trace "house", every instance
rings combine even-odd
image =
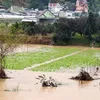
[[[25,16],[22,20],[22,22],[33,22],[38,23],[39,22],[38,19],[38,15],[42,12],[37,9],[33,10],[34,9],[28,9],[23,12],[25,15]]]
[[[32,10],[34,9],[27,9],[23,11],[23,15],[24,14],[28,16],[36,16],[38,14],[39,10],[38,9]]]
[[[87,0],[76,0],[76,11],[88,12],[88,7]]]
[[[48,9],[53,13],[55,13],[53,14],[57,16],[59,12],[59,11],[63,9],[63,5],[62,7],[59,3],[49,3],[48,5]]]
[[[100,17],[100,10],[98,13]]]
[[[3,14],[1,13],[6,12],[6,7],[2,5],[0,5],[0,14]]]
[[[38,19],[40,23],[53,23],[56,19],[57,17],[49,10],[47,9],[43,11],[38,15]]]
[[[27,16],[28,17],[24,17],[21,22],[33,22],[38,23],[38,21],[37,17],[33,17]]]
[[[8,10],[13,13],[18,14],[20,14],[21,11],[22,13],[25,9],[22,7],[15,6],[11,6]]]
[[[65,11],[61,10],[59,13],[59,18],[80,18],[80,17],[82,13],[81,11]]]
[[[63,10],[59,12],[59,18],[75,18],[74,13],[73,11],[63,11]]]
[[[5,6],[1,5],[0,4],[0,9],[7,9]]]

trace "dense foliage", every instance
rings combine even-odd
[[[39,34],[43,36],[43,35],[45,36],[49,34],[50,34],[54,37],[52,37],[54,45],[55,44],[62,44],[64,45],[69,44],[70,40],[74,39],[72,38],[74,37],[78,34],[82,37],[88,39],[90,43],[92,41],[100,42],[100,17],[95,15],[95,13],[92,13],[90,12],[88,17],[83,17],[74,19],[70,19],[62,18],[58,20],[53,24],[49,24],[45,23],[46,24],[39,23],[41,24],[35,24],[34,22],[30,23],[23,22],[21,23],[16,23],[11,26],[12,34],[26,34],[32,36]]]
[[[6,57],[6,65],[8,69],[23,69],[29,66],[31,66],[35,64],[42,63],[50,60],[55,59],[62,56],[73,53],[73,52],[77,52],[77,51],[82,49],[78,48],[66,48],[56,47],[58,48],[44,47],[46,48],[41,48],[37,50],[35,50],[32,52],[17,53],[15,55],[11,55]]]
[[[68,2],[70,2],[72,5],[72,3],[76,3],[76,0],[0,0],[0,2],[8,8],[9,7],[12,5],[15,5],[27,7],[37,9],[35,8],[43,9],[47,8],[49,2],[53,2],[53,3],[57,2],[65,4],[63,3]],[[88,2],[90,12],[91,11],[95,12],[100,11],[100,0],[87,0]]]
[[[91,69],[97,66],[100,66],[100,50],[99,49],[95,50],[97,49],[90,49],[88,50],[73,56],[68,57],[64,59],[59,60],[51,63],[39,66],[40,67],[33,68],[33,71],[44,71],[48,72],[52,71],[50,72],[55,71],[63,71],[61,72],[66,71],[66,69],[70,68],[74,69],[72,68],[80,68],[81,67],[86,68],[87,71],[91,71],[89,70],[93,71]],[[66,50],[68,49],[67,47]]]

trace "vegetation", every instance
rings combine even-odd
[[[7,8],[9,8],[12,4],[12,0],[2,0],[2,4]]]
[[[71,56],[69,57],[55,62],[41,66],[38,67],[33,69],[33,71],[56,71],[62,69],[70,68],[85,67],[91,67],[100,66],[100,50],[99,49],[95,50],[97,49],[90,49],[88,50],[83,52],[76,55]]]
[[[53,2],[54,3],[58,2],[61,3],[65,3],[66,2],[71,4],[71,6],[67,5],[70,7],[68,8],[72,7],[71,10],[73,7],[73,2],[75,6],[76,0],[0,0],[0,2],[8,8],[9,7],[12,5],[22,6],[37,9],[35,8],[43,9],[47,8],[49,2]],[[87,0],[88,2],[90,12],[91,11],[95,12],[100,11],[100,0]]]
[[[39,80],[42,85],[42,87],[56,87],[60,84],[62,83],[57,82],[54,78],[50,77],[49,78],[48,80],[47,77],[43,74],[44,75],[39,75],[38,78],[35,78]]]
[[[6,67],[9,69],[23,69],[27,67],[32,66],[32,65],[41,63],[49,60],[54,59],[58,57],[59,57],[69,54],[78,50],[81,50],[77,48],[65,48],[67,47],[63,48],[58,47],[56,48],[42,48],[33,52],[20,53],[7,56],[6,59]]]
[[[2,24],[1,24],[0,28],[1,26],[0,35],[0,78],[7,78],[7,76],[4,71],[5,66],[6,68],[5,63],[5,58],[8,53],[12,52],[16,45],[16,41],[19,39],[16,39],[16,35],[14,35],[10,34],[9,28],[8,25]]]
[[[88,0],[89,10],[89,12],[96,12],[100,11],[100,0]]]
[[[8,53],[12,51],[15,46],[16,42],[18,43],[17,41],[25,35],[27,35],[31,37],[35,37],[37,35],[43,36],[47,36],[48,34],[52,36],[52,32],[55,32],[55,37],[53,34],[53,42],[56,43],[63,43],[64,45],[74,43],[80,42],[83,37],[84,41],[83,44],[86,42],[89,46],[90,42],[95,41],[95,42],[100,44],[100,41],[99,36],[100,38],[99,32],[100,28],[99,21],[99,17],[95,17],[97,19],[95,20],[94,20],[94,16],[89,16],[88,18],[72,19],[62,19],[58,20],[55,24],[44,24],[45,25],[39,24],[39,26],[34,23],[16,23],[10,26],[9,24],[0,24],[0,39],[1,43],[0,46],[1,52],[0,50],[1,56],[0,60],[1,64],[1,69],[3,69],[6,67],[10,69],[23,69],[32,65],[35,64],[41,63],[49,60],[69,54],[78,50],[81,50],[77,48],[67,48],[67,51],[66,48],[41,48],[40,50],[32,52],[14,54],[12,55],[8,55]],[[72,67],[83,66],[81,67],[88,66],[100,66],[99,59],[97,55],[96,54],[100,55],[99,54],[99,50],[89,50],[79,54],[72,57],[67,57],[69,58],[65,59],[51,63],[34,69],[32,70],[50,71],[54,71],[58,69],[60,69],[61,66],[65,68],[74,66]],[[85,33],[84,29],[85,29],[87,25],[89,26],[91,33]],[[50,28],[51,26],[51,30],[48,31],[48,28],[46,28],[46,25]],[[94,23],[97,27],[96,28],[97,29],[95,32],[95,27],[93,25]],[[28,30],[27,26],[28,27],[32,27]],[[90,40],[89,36],[93,37]],[[81,24],[81,21],[83,21],[83,24]],[[22,41],[18,41],[21,43],[22,43]],[[42,31],[43,28],[45,31]],[[39,27],[40,25],[41,27],[41,28]],[[45,26],[46,29],[44,29]],[[88,40],[87,43],[86,40],[87,40]],[[6,60],[6,64],[5,62]],[[79,26],[81,27],[78,27]],[[29,32],[29,35],[28,33]],[[79,59],[80,58],[82,59]],[[23,63],[24,62],[26,63]],[[66,62],[68,63],[65,63]]]
[[[24,43],[29,43],[42,44],[46,44],[63,45],[79,45],[90,46],[92,44],[93,44],[92,46],[100,46],[100,17],[98,16],[94,13],[90,12],[88,17],[83,17],[74,19],[70,19],[62,18],[57,20],[54,24],[46,23],[35,24],[34,22],[23,22],[17,23],[17,22],[11,25],[9,25],[9,31],[14,35],[18,35],[22,38],[24,39]],[[2,30],[2,24],[1,23],[0,30],[1,32]],[[4,24],[3,25],[4,26],[8,23]]]
[[[48,40],[49,42],[49,44],[62,45],[74,45],[74,41],[73,40],[76,38],[77,41],[79,40],[83,41],[83,44],[78,44],[81,42],[77,42],[76,44],[77,45],[84,45],[86,44],[86,46],[90,46],[91,42],[95,41],[98,44],[100,44],[99,37],[100,39],[100,17],[98,16],[94,13],[90,12],[89,15],[89,17],[83,17],[74,19],[70,19],[62,18],[58,20],[53,24],[41,24],[43,23],[38,24],[38,25],[33,22],[31,23],[26,23],[24,22],[20,23],[16,23],[11,26],[11,30],[12,32],[10,33],[15,34],[22,34],[31,36],[35,37],[36,35],[40,37],[41,36],[48,36],[46,37],[50,36],[52,38],[47,38],[52,40],[50,44],[50,40]],[[87,40],[87,43],[84,44],[84,40],[86,40],[85,43]],[[77,36],[78,34],[78,38]],[[80,35],[80,39],[79,37]],[[73,41],[73,43],[71,42]],[[42,38],[41,39],[42,41]]]
[[[96,18],[92,12],[91,13],[90,11],[89,16],[87,20],[87,24],[84,30],[84,35],[85,33],[86,37],[87,35],[90,40],[92,39],[92,34],[96,33],[97,29],[96,31]]]
[[[90,75],[89,73],[83,70],[79,73],[80,74],[76,76],[71,78],[71,79],[83,81],[89,81],[94,80]]]

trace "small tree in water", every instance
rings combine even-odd
[[[9,33],[10,32],[9,28],[6,24],[5,26],[1,27],[0,28],[2,28],[2,31],[0,33],[0,78],[7,78],[7,76],[4,70],[5,68],[5,58],[8,53],[12,52],[17,45],[15,44],[18,42],[15,42],[19,39],[16,39],[16,36]],[[6,29],[7,31],[5,31]],[[8,31],[8,30],[9,30],[9,31]]]

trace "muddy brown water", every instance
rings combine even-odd
[[[8,75],[9,76],[13,78],[4,80],[0,79],[0,100],[100,100],[100,80],[89,81],[87,82],[82,82],[69,79],[71,77],[76,75],[78,73],[72,73],[68,72],[63,73],[59,72],[40,72],[24,71],[13,71],[9,70],[11,71],[6,71]],[[58,81],[62,83],[62,85],[55,88],[50,87],[48,88],[43,88],[39,82],[39,81],[35,78],[39,76],[37,75],[41,75],[44,74],[48,77],[51,76],[57,80]],[[100,76],[99,74],[98,77]]]
[[[13,77],[10,79],[4,79],[6,80],[0,79],[0,100],[100,100],[100,80],[89,81],[87,82],[82,82],[69,79],[71,77],[77,75],[77,72],[46,72],[48,73],[40,72],[35,72],[24,70],[22,71],[18,70],[16,71],[12,70],[8,70],[10,71],[6,71],[6,72],[9,77]],[[36,81],[36,77],[38,77],[38,75],[40,75],[44,74],[49,77],[50,75],[58,81],[62,83],[62,85],[55,88],[49,87],[50,88],[45,88],[41,87],[41,85],[37,79]],[[44,46],[40,45],[22,45],[13,52],[17,53],[15,52],[31,51],[36,50],[42,47],[45,47],[45,44]],[[99,73],[98,76],[95,76],[99,78],[100,77]],[[52,47],[51,45],[50,47]]]

